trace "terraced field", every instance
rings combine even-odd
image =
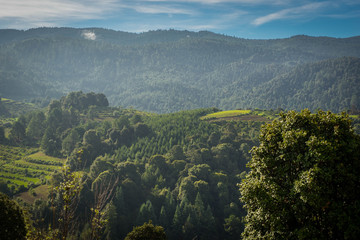
[[[4,145],[0,145],[0,180],[2,180],[11,188],[15,190],[24,190],[30,187],[35,187],[39,185],[45,184],[54,172],[60,170],[64,163],[65,159],[56,158],[47,156],[36,148],[24,148],[8,146]]]
[[[17,117],[31,111],[38,109],[34,104],[30,103],[25,103],[9,99],[5,98],[1,98],[1,102],[4,107],[5,107],[7,111],[4,117]]]

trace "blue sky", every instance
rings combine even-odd
[[[166,29],[171,29],[197,31],[205,30],[237,37],[255,39],[284,38],[300,34],[315,36],[348,37],[360,35],[360,0],[331,0],[325,1],[289,0],[155,0],[32,0],[0,0],[0,28],[26,29],[40,27],[99,27],[130,32],[144,32],[149,30]]]

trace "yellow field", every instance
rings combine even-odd
[[[222,111],[209,114],[200,118],[202,120],[206,120],[220,118],[230,117],[234,117],[251,113],[251,110],[229,110],[227,111]]]

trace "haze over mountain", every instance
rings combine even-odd
[[[331,110],[337,112],[352,108],[360,108],[360,36],[341,39],[325,37],[295,36],[287,39],[265,40],[250,40],[226,36],[204,31],[198,32],[167,30],[150,31],[138,34],[95,28],[82,29],[68,28],[39,28],[25,31],[15,30],[0,30],[0,96],[9,98],[25,100],[58,97],[72,91],[103,92],[108,98],[111,105],[127,107],[132,106],[137,109],[156,112],[172,112],[180,110],[214,106],[222,109],[245,108],[282,108],[299,110],[303,108]]]

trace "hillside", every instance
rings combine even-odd
[[[219,121],[212,121],[212,114],[219,110],[212,108],[183,111],[167,114],[156,114],[127,109],[108,107],[103,94],[86,94],[79,92],[73,92],[57,101],[52,101],[46,109],[30,112],[18,118],[10,128],[8,137],[0,136],[0,191],[21,198],[32,216],[34,226],[43,232],[56,219],[62,218],[61,183],[72,180],[61,166],[65,163],[75,175],[81,177],[77,180],[81,187],[75,209],[74,228],[72,234],[87,231],[93,219],[92,208],[98,209],[107,221],[102,228],[102,237],[109,239],[122,239],[133,227],[151,219],[153,223],[164,226],[169,239],[194,239],[233,239],[233,235],[239,236],[242,226],[240,220],[244,215],[237,185],[246,171],[246,164],[250,157],[249,150],[258,143],[257,138],[261,124],[269,119],[219,119],[230,115],[227,111],[217,115]],[[235,116],[246,114],[275,116],[268,112],[235,111]]]
[[[262,109],[267,109],[279,107],[286,109],[292,109],[299,110],[310,107],[313,109],[324,109],[334,111],[349,109],[359,108],[360,84],[360,58],[343,57],[341,58],[326,60],[314,63],[309,63],[295,67],[294,69],[284,74],[277,76],[259,87],[244,94],[244,97],[239,101],[243,102],[242,107],[258,107]]]
[[[221,111],[215,108],[207,108],[160,114],[108,106],[108,100],[104,94],[73,92],[59,99],[51,101],[47,107],[30,111],[6,124],[0,124],[0,192],[5,193],[17,199],[27,209],[32,225],[38,232],[38,239],[46,239],[46,234],[57,234],[57,229],[61,229],[66,215],[62,209],[69,209],[70,215],[69,224],[73,225],[68,235],[80,239],[90,239],[88,234],[96,228],[100,239],[123,239],[133,228],[151,220],[154,224],[163,226],[169,239],[238,239],[244,228],[242,220],[246,213],[240,200],[239,184],[248,172],[248,163],[251,158],[250,151],[254,146],[259,146],[259,137],[263,124],[285,117],[279,110],[235,110]],[[354,115],[354,121],[359,127],[359,119]],[[338,127],[335,121],[333,129],[336,134]],[[17,106],[13,104],[8,106],[10,111]]]
[[[11,30],[0,30],[0,95],[7,98],[41,102],[45,97],[57,98],[71,91],[102,92],[106,94],[111,105],[127,107],[133,106],[137,109],[160,113],[205,107],[217,107],[223,109],[248,108],[271,108],[298,109],[306,107],[313,110],[319,108],[337,112],[354,107],[360,109],[360,103],[358,98],[359,84],[358,64],[360,55],[360,37],[341,39],[322,37],[296,36],[286,39],[264,40],[250,40],[220,35],[205,31],[197,32],[169,30],[165,31],[159,30],[137,34],[103,29],[39,28],[25,31]],[[297,82],[288,93],[282,91],[295,81]],[[325,82],[329,79],[331,86],[316,83],[320,81]],[[93,41],[88,38],[88,33],[93,33]],[[296,100],[290,99],[295,92]],[[328,99],[335,93],[335,98]],[[338,69],[335,74],[332,69]]]

